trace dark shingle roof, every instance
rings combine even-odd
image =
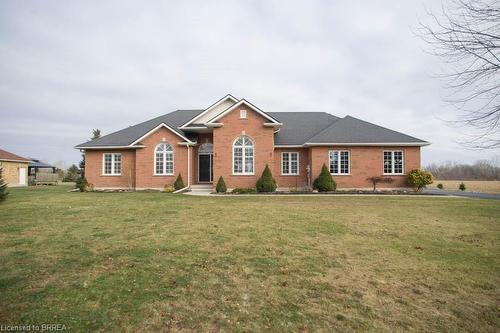
[[[47,163],[41,161],[37,159],[31,158],[30,157],[29,166],[29,167],[46,168],[55,168],[55,167]]]
[[[100,138],[86,142],[76,146],[75,148],[88,147],[111,146],[127,146],[131,144],[142,136],[162,123],[165,123],[179,134],[184,135],[183,131],[176,129],[188,121],[196,116],[205,110],[179,110],[157,117],[136,125],[131,126],[122,130],[103,136]]]
[[[275,145],[301,145],[307,141],[311,137],[341,118],[322,112],[269,112],[269,114],[283,124],[275,136]]]
[[[302,145],[306,143],[316,144],[337,143],[353,144],[360,143],[366,144],[375,143],[426,143],[425,141],[349,116],[340,118],[324,112],[268,112],[270,116],[283,124],[275,135],[275,145]],[[100,138],[83,143],[74,148],[80,148],[128,146],[148,132],[162,123],[166,124],[179,134],[194,140],[196,136],[177,129],[205,110],[199,110],[178,110],[104,136]],[[192,126],[205,126],[202,124],[192,124]]]
[[[382,127],[350,116],[346,116],[332,124],[306,141],[308,143],[385,143],[425,143],[425,141],[405,134]]]

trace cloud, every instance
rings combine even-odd
[[[434,145],[423,149],[423,162],[457,160],[468,162],[493,156],[495,152],[466,151],[456,143],[466,137],[466,130],[449,128],[440,119],[453,119],[453,111],[443,106],[440,98],[444,93],[439,82],[430,75],[439,69],[440,63],[422,51],[424,45],[412,32],[417,16],[424,13],[424,6],[419,2],[388,1],[219,1],[215,2],[197,1],[142,2],[132,1],[103,2],[81,1],[62,2],[58,1],[1,1],[0,9],[0,146],[21,155],[42,157],[50,161],[78,162],[81,154],[71,147],[88,139],[92,127],[108,133],[179,108],[204,108],[228,92],[248,99],[267,111],[323,111],[342,116],[348,114],[431,141]],[[431,7],[437,5],[433,0],[427,0],[424,5]]]

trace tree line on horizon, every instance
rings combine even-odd
[[[427,171],[431,172],[435,179],[444,180],[500,180],[500,166],[495,165],[493,161],[481,160],[471,164],[458,163],[449,161],[441,164],[436,163],[432,163],[423,168]]]

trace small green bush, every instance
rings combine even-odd
[[[444,187],[442,183],[438,183],[440,184],[437,184],[437,188],[439,189],[443,189]]]
[[[323,164],[320,175],[314,180],[313,185],[313,189],[315,189],[319,191],[320,192],[328,192],[335,191],[336,189],[336,183],[331,176],[329,171],[325,164]]]
[[[225,193],[227,192],[227,188],[224,180],[222,176],[220,176],[216,185],[216,192],[219,193]]]
[[[415,191],[419,191],[428,185],[433,183],[433,178],[431,173],[429,172],[423,171],[420,169],[414,169],[412,170],[411,170],[407,177],[407,181],[408,185],[412,187]]]
[[[175,191],[175,189],[173,185],[171,184],[166,184],[164,187],[164,192],[169,193],[171,193]]]
[[[271,171],[268,166],[267,163],[263,172],[262,175],[256,184],[256,188],[257,192],[263,192],[267,193],[276,191],[277,186],[276,182],[272,175]]]
[[[78,178],[75,185],[80,191],[81,192],[86,192],[89,186],[89,184],[85,177],[81,177],[79,178]]]
[[[459,190],[464,191],[466,190],[466,186],[462,181],[459,185]]]
[[[239,194],[255,194],[257,192],[256,189],[252,188],[234,188],[232,191],[232,193]]]
[[[185,187],[183,181],[181,174],[179,173],[177,178],[174,183],[174,186],[175,190],[179,190],[184,188]]]
[[[4,168],[0,167],[0,202],[5,201],[9,193],[7,190],[7,185],[4,180],[3,177],[3,169]]]

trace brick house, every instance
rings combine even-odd
[[[254,187],[266,164],[271,168],[279,188],[300,188],[309,184],[318,176],[323,164],[328,167],[339,188],[370,188],[369,176],[389,175],[395,181],[384,186],[404,187],[406,174],[412,169],[420,167],[420,148],[430,144],[425,141],[348,116],[341,118],[322,112],[265,112],[246,100],[227,95],[206,109],[188,110],[178,110],[79,145],[75,147],[85,152],[85,172],[87,180],[97,189],[163,189],[166,184],[172,184],[179,173],[187,186],[206,183],[215,185],[218,178],[223,177],[229,189],[239,187]]]
[[[2,175],[4,180],[10,187],[19,186],[28,186],[28,166],[29,160],[25,158],[7,151],[0,149],[0,166],[2,169]]]

